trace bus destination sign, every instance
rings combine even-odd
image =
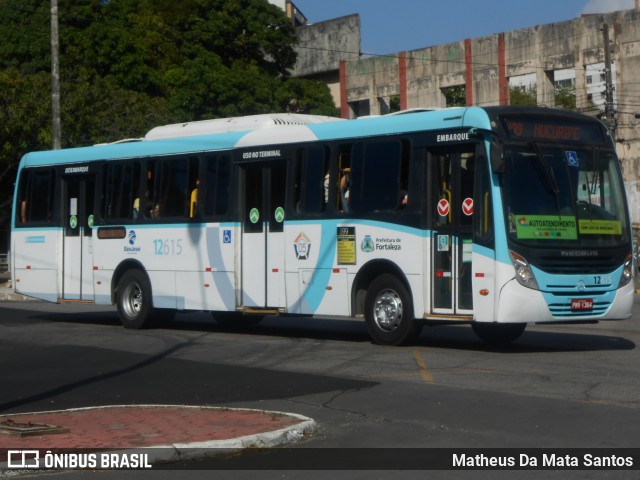
[[[578,143],[587,142],[600,144],[604,144],[604,140],[603,129],[597,123],[575,122],[572,123],[565,120],[561,123],[548,118],[524,117],[516,117],[511,116],[503,118],[503,125],[507,134],[511,139],[518,140],[548,141]]]

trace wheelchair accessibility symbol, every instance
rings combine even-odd
[[[579,167],[580,165],[579,160],[577,154],[577,152],[573,151],[567,151],[565,152],[568,165],[572,167]]]
[[[230,230],[224,230],[223,233],[223,243],[226,244],[230,244],[232,241],[232,231]]]

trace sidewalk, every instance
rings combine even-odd
[[[197,458],[216,453],[214,449],[225,449],[224,453],[249,448],[261,448],[272,447],[298,441],[315,430],[315,423],[312,419],[296,414],[256,410],[192,406],[141,405],[137,406],[108,406],[0,416],[0,477],[8,462],[6,450],[42,450],[41,457],[48,451],[68,451],[79,450],[85,453],[111,449],[123,452],[143,449],[150,463],[165,462]],[[35,435],[25,433],[38,427],[56,427],[60,433],[47,433]],[[25,436],[11,432],[12,428],[23,430]]]
[[[31,298],[21,294],[17,294],[13,288],[11,280],[11,275],[8,271],[6,272],[0,272],[0,301],[26,301],[31,299]]]

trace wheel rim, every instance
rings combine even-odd
[[[123,296],[123,305],[122,305],[124,312],[128,317],[133,318],[137,316],[142,309],[143,305],[143,297],[142,290],[138,284],[134,282],[129,284],[125,289]]]
[[[375,301],[373,311],[373,318],[377,326],[382,330],[389,332],[398,328],[402,319],[403,310],[401,298],[399,296],[395,291],[389,290],[385,290],[378,295]]]

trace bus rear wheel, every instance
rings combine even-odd
[[[146,275],[142,272],[138,270],[128,270],[120,279],[117,286],[116,295],[116,301],[118,314],[121,322],[125,328],[134,329],[138,329],[148,327],[151,321],[153,310],[152,306],[151,287],[150,283]]]
[[[396,277],[390,274],[383,274],[375,279],[370,285],[365,298],[365,320],[370,334],[374,342],[383,345],[399,345],[409,343],[417,338],[421,326],[415,322],[412,314],[413,310],[411,298],[403,283]]]
[[[489,344],[495,346],[500,346],[509,344],[519,338],[526,328],[526,323],[499,324],[491,323],[473,323],[472,327],[475,333],[480,339]]]

